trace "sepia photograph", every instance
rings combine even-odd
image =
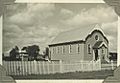
[[[118,43],[117,41],[118,37],[118,16],[115,12],[113,7],[108,5],[104,3],[13,3],[15,4],[5,5],[6,10],[5,10],[3,15],[2,46],[2,62],[3,66],[6,71],[6,75],[11,76],[13,79],[18,80],[67,80],[96,79],[104,79],[110,76],[114,76],[114,71],[117,67],[118,51],[117,53],[118,47],[117,49]],[[102,82],[105,83],[110,83],[108,82]]]

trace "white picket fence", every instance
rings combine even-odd
[[[3,66],[6,68],[8,76],[9,75],[30,75],[34,74],[35,75],[48,74],[63,73],[71,72],[82,71],[80,72],[89,71],[96,71],[101,70],[101,63],[99,59],[98,61],[94,62],[96,61],[89,61],[91,62],[87,61],[73,62],[54,61],[49,62],[47,61],[3,61]]]
[[[101,64],[101,69],[104,70],[115,70],[113,69],[117,68],[117,62],[116,61],[112,61],[108,63],[105,63]]]

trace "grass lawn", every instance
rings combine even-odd
[[[101,70],[103,71],[99,71],[87,72],[76,72],[62,73],[51,74],[41,75],[34,75],[20,76],[12,76],[15,80],[19,80],[28,79],[26,80],[33,79],[42,79],[40,80],[44,79],[42,80],[47,79],[103,79],[107,77],[108,76],[112,76],[113,75],[113,71],[111,70]]]

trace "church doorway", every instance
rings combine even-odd
[[[94,51],[95,55],[95,59],[97,62],[98,56],[98,49],[95,49]]]

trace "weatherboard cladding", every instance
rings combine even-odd
[[[50,47],[51,54],[51,58],[52,60],[56,60],[69,61],[76,61],[83,60],[84,50],[84,44],[79,44],[79,48],[80,46],[79,51],[78,53],[78,49],[75,48],[78,46],[78,43],[74,44],[76,43],[73,44],[68,45],[64,45],[58,46]],[[69,46],[71,45],[71,53],[69,50]],[[65,50],[63,53],[63,46]],[[59,54],[58,51],[58,47],[59,49]],[[54,51],[53,49],[54,47]]]
[[[50,52],[51,60],[56,60],[71,61],[76,61],[85,60],[90,61],[94,58],[93,55],[93,51],[91,48],[91,52],[89,55],[88,50],[88,44],[90,44],[92,48],[95,44],[96,47],[95,43],[98,41],[95,39],[96,34],[97,35],[99,36],[99,41],[105,41],[103,42],[107,44],[105,45],[108,45],[108,41],[104,33],[99,25],[95,24],[96,25],[90,25],[89,27],[79,28],[72,30],[60,33],[51,43],[49,46]],[[78,54],[78,52],[78,43],[80,47],[80,49],[79,47],[80,51]],[[71,45],[71,51],[72,49],[71,53],[69,47],[70,47]],[[63,53],[63,48],[65,49]],[[59,48],[59,53],[58,51]]]

